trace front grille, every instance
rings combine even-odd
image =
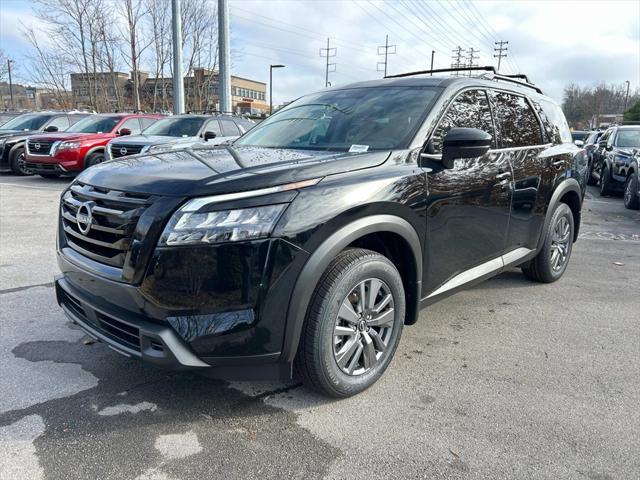
[[[115,267],[122,268],[131,245],[133,233],[139,218],[153,200],[150,195],[135,194],[95,187],[76,181],[62,197],[61,208],[62,225],[67,245],[80,254],[98,262]],[[86,205],[81,213],[85,216],[79,223],[77,218],[78,210],[82,205]],[[88,226],[86,233],[81,232]],[[90,211],[89,219],[85,218]]]
[[[110,145],[110,152],[112,158],[118,158],[126,156],[133,155],[137,154],[141,152],[145,145],[121,144],[115,143]]]
[[[35,163],[25,162],[27,168],[34,171],[38,171],[51,172],[56,173],[58,170],[58,166],[55,164]]]
[[[33,140],[29,139],[27,142],[27,149],[29,154],[38,155],[49,155],[53,142],[49,141],[45,141]]]

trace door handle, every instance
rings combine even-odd
[[[555,167],[559,167],[564,166],[565,162],[564,160],[556,160],[551,162],[551,166]]]
[[[502,172],[497,174],[496,177],[497,180],[500,180],[509,178],[511,175],[511,173],[507,171],[506,172]]]

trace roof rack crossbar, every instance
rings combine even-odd
[[[542,90],[534,84],[530,82],[526,81],[522,81],[517,78],[522,78],[518,75],[512,75],[495,74],[485,77],[490,80],[495,80],[509,82],[535,90],[538,94],[543,94]],[[522,75],[522,77],[526,77],[526,75]]]
[[[480,67],[466,67],[452,68],[438,69],[409,72],[398,74],[385,76],[384,78],[399,78],[425,74],[442,73],[454,72],[463,71],[482,71],[496,73],[495,67],[491,66],[482,66]]]

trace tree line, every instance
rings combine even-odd
[[[611,114],[621,114],[625,112],[625,100],[627,93],[627,83],[617,84],[610,84],[602,83],[594,86],[582,86],[575,84],[568,85],[564,90],[562,107],[569,124],[575,128],[587,128],[591,119],[594,115]],[[626,110],[631,109],[640,99],[640,89],[629,90]]]
[[[23,34],[32,48],[25,66],[26,72],[31,81],[54,92],[61,106],[77,106],[70,94],[70,73],[88,73],[86,79],[90,108],[100,111],[127,109],[169,110],[171,94],[162,81],[156,80],[151,92],[143,96],[141,72],[147,72],[154,79],[169,78],[173,76],[171,0],[35,0],[33,10],[46,32],[36,31],[33,26],[22,26]],[[218,56],[217,41],[217,14],[213,3],[206,0],[182,0],[182,21],[183,75],[192,76],[195,68],[216,69]],[[201,109],[210,104],[214,94],[211,86],[212,78],[206,78],[202,84],[188,84],[187,88],[201,90],[197,92],[186,91],[187,109]],[[126,93],[116,79],[115,72],[126,72],[132,76]],[[108,90],[110,99],[105,95]]]

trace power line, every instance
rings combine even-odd
[[[325,83],[325,88],[329,87],[329,71],[336,72],[336,63],[330,63],[330,58],[337,56],[337,48],[330,46],[330,38],[327,38],[327,47],[319,50],[320,57],[326,58]],[[331,71],[330,68],[334,68]]]
[[[388,55],[392,54],[396,54],[396,45],[389,45],[388,41],[390,36],[386,35],[385,40],[385,46],[379,46],[377,50],[378,55],[384,55],[384,62],[378,62],[376,66],[377,71],[384,71],[384,77],[388,76],[387,75],[388,59]],[[383,70],[380,70],[381,63],[383,66]],[[381,49],[384,51],[381,54]]]

